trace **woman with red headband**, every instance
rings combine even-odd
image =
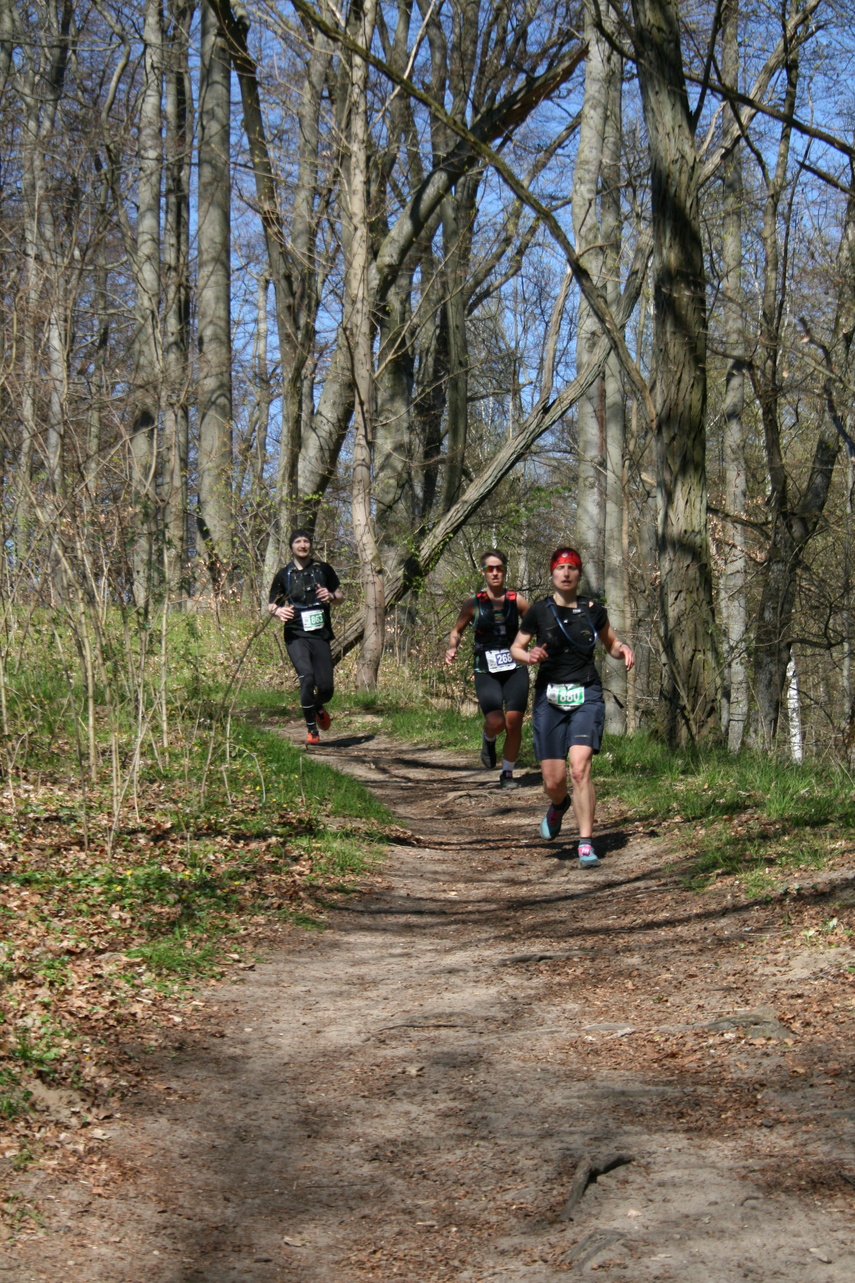
[[[592,757],[599,752],[605,720],[605,707],[600,676],[592,660],[598,639],[613,658],[623,658],[627,671],[635,665],[633,649],[617,639],[603,604],[594,601],[578,602],[577,595],[583,565],[577,550],[562,546],[553,553],[550,563],[553,594],[532,606],[520,622],[520,629],[510,649],[518,664],[539,665],[532,716],[534,744],[550,803],[539,834],[549,842],[558,836],[572,797],[568,796],[566,761],[569,754],[573,809],[579,831],[578,854],[580,866],[588,869],[600,864],[592,843],[596,797],[591,775]],[[528,650],[533,638],[537,643]]]

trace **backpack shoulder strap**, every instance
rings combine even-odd
[[[591,647],[580,645],[571,637],[561,619],[553,599],[549,596],[546,600],[549,607],[561,632],[569,644],[575,649],[585,654],[593,654],[596,647],[597,637],[597,631],[586,609],[577,600],[577,605],[583,612],[592,630],[594,637],[593,643]]]

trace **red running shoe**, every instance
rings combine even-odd
[[[318,746],[321,743],[319,734],[308,732],[306,738],[305,743],[306,747]]]
[[[319,728],[325,731],[329,730],[331,723],[331,717],[324,707],[320,706],[316,708],[316,721]]]

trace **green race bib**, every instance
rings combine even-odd
[[[552,705],[560,709],[569,709],[583,705],[585,698],[585,687],[577,684],[548,684],[547,689],[547,701]]]
[[[322,609],[301,610],[301,617],[303,630],[307,632],[321,630],[324,625],[324,613]]]

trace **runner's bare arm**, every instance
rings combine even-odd
[[[603,630],[598,633],[599,640],[610,655],[616,659],[623,658],[628,672],[634,666],[635,658],[633,650],[627,643],[619,641],[610,623],[608,623]]]
[[[538,663],[547,657],[547,649],[545,645],[535,646],[532,650],[528,650],[533,635],[519,630],[510,648],[510,653],[517,663],[530,666]]]
[[[329,604],[337,604],[343,601],[343,593],[340,587],[332,592],[324,586],[317,586],[316,593],[319,601]]]
[[[445,655],[445,661],[448,666],[453,663],[460,645],[463,633],[472,622],[474,618],[474,612],[475,602],[474,598],[469,598],[464,604],[450,635],[448,648]]]

